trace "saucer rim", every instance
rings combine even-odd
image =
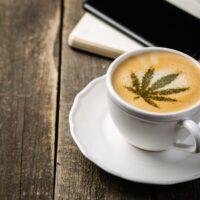
[[[70,133],[74,141],[83,155],[90,161],[100,168],[106,172],[129,181],[145,184],[162,185],[170,185],[187,182],[190,181],[197,179],[200,177],[200,173],[195,175],[180,179],[176,180],[167,180],[169,181],[161,180],[147,180],[131,177],[126,174],[120,173],[114,170],[107,167],[101,162],[97,160],[86,151],[86,150],[79,140],[79,139],[76,135],[76,127],[74,122],[73,122],[77,111],[79,107],[81,99],[88,93],[96,84],[102,81],[106,82],[106,75],[103,75],[89,82],[75,97],[71,108],[69,114],[69,121]]]

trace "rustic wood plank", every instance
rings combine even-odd
[[[6,200],[25,199],[52,199],[53,195],[54,167],[54,155],[55,125],[56,107],[57,68],[58,52],[54,52],[56,36],[59,29],[60,13],[60,0],[20,0],[16,1],[12,0],[2,0],[0,4],[0,87],[0,184],[0,199]]]
[[[200,198],[200,181],[199,179],[197,180],[188,182],[175,185],[169,186],[154,186],[155,192],[155,197],[157,200],[161,199],[159,200],[190,200],[188,199],[195,200],[199,200]]]
[[[55,194],[55,199],[84,200],[89,199],[93,200],[98,199],[118,200],[125,199],[150,199],[150,186],[129,182],[113,176],[103,171],[83,157],[77,147],[72,140],[69,130],[68,118],[68,114],[75,96],[85,85],[94,78],[104,74],[111,61],[92,55],[75,50],[70,49],[67,44],[68,35],[81,16],[83,12],[81,8],[81,2],[78,0],[65,0],[65,4],[64,24],[62,48],[61,82],[60,104],[59,123],[57,162]]]

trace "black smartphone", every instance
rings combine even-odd
[[[84,9],[92,13],[113,26],[141,43],[146,46],[158,46],[171,48],[179,50],[188,54],[198,59],[200,58],[200,19],[192,15],[168,2],[163,0],[95,0],[86,0],[83,4]]]

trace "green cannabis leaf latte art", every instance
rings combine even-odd
[[[156,101],[165,102],[176,102],[179,100],[169,97],[169,95],[183,92],[189,89],[189,87],[181,87],[166,89],[161,90],[162,88],[176,80],[180,73],[172,73],[164,76],[159,79],[153,83],[151,85],[151,81],[154,75],[155,69],[151,66],[146,72],[142,78],[141,82],[133,71],[130,76],[132,81],[132,85],[130,86],[126,86],[124,87],[137,96],[133,99],[137,99],[142,98],[145,102],[154,107],[159,108],[160,108],[157,103]]]

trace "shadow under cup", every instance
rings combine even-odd
[[[131,57],[140,55],[145,53],[152,52],[168,52],[176,54],[183,56],[193,62],[196,66],[200,68],[200,64],[196,60],[189,56],[181,52],[174,50],[166,48],[152,47],[147,48],[143,48],[139,50],[129,52],[122,55],[112,62],[108,70],[106,76],[106,84],[108,96],[108,101],[110,113],[113,121],[121,133],[125,138],[127,142],[139,148],[150,151],[159,151],[166,150],[172,148],[177,148],[185,151],[194,152],[200,152],[200,129],[198,125],[200,118],[200,101],[188,108],[184,110],[172,113],[156,113],[143,110],[132,105],[127,102],[120,97],[115,90],[112,84],[112,79],[113,73],[119,64]],[[177,140],[183,140],[189,133],[193,136],[194,145],[189,145],[182,143],[178,143]]]

